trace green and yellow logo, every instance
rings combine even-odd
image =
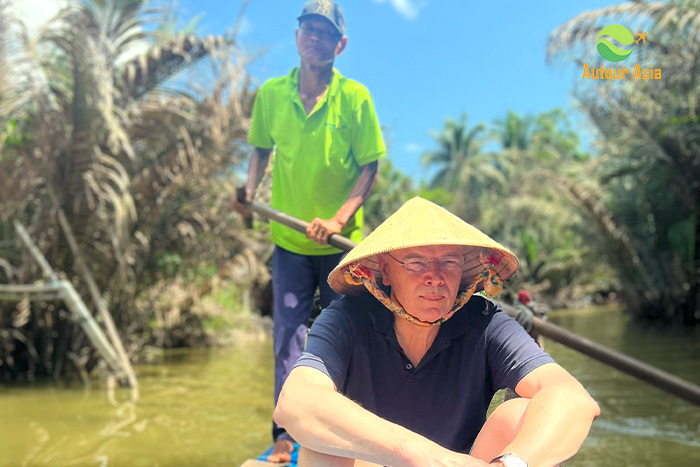
[[[623,49],[615,45],[609,40],[603,36],[609,37],[624,45],[640,44],[640,40],[645,45],[647,30],[643,33],[633,34],[625,26],[615,24],[604,27],[599,33],[596,39],[596,48],[601,57],[610,62],[620,62],[624,60],[632,54],[633,49]],[[627,73],[630,73],[632,79],[661,79],[661,70],[652,66],[647,69],[641,67],[638,62],[634,67],[634,71],[622,67],[618,67],[607,69],[602,66],[597,69],[590,67],[586,62],[584,65],[582,79],[612,79],[617,80],[626,78]],[[638,36],[635,41],[634,36]]]
[[[615,45],[609,40],[605,38],[601,38],[601,36],[608,36],[614,39],[618,42],[625,45],[630,45],[635,42],[633,34],[625,26],[615,24],[604,27],[599,33],[597,37],[596,47],[601,57],[611,62],[619,62],[627,58],[633,51],[620,48]]]
[[[339,122],[336,123],[326,122],[325,125],[328,128],[332,130],[347,130],[348,126]]]

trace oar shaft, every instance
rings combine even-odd
[[[539,318],[535,317],[533,331],[552,340],[632,376],[700,406],[700,386],[683,379],[629,356],[611,349]],[[514,307],[504,304],[500,304],[504,310],[514,317],[517,311]]]
[[[269,219],[277,222],[305,234],[309,223],[288,215],[280,211],[265,205],[257,201],[253,200],[248,206],[250,210],[259,214]],[[349,251],[357,245],[355,243],[340,235],[333,234],[328,238],[328,243],[333,246],[344,251]]]
[[[700,406],[700,386],[694,384],[657,368],[573,333],[539,318],[535,317],[533,331],[539,334],[630,375],[695,404]],[[249,205],[249,209],[263,216],[300,232],[305,233],[309,224],[256,201],[252,201]],[[328,243],[344,251],[350,251],[357,244],[339,235],[330,235]],[[518,311],[512,306],[500,304],[502,308],[513,317]]]

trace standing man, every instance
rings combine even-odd
[[[345,49],[347,41],[342,10],[336,3],[325,0],[307,2],[298,18],[299,27],[296,31],[296,42],[301,61],[287,76],[271,79],[261,87],[256,97],[248,140],[254,149],[249,166],[245,202],[251,202],[274,147],[272,193],[272,207],[311,223],[305,235],[272,221],[270,229],[276,247],[272,259],[275,372],[275,405],[285,379],[303,350],[315,289],[319,287],[322,308],[340,296],[328,286],[327,277],[340,260],[343,252],[328,245],[329,235],[340,234],[356,242],[361,241],[363,220],[361,207],[376,181],[378,161],[384,154],[385,148],[373,103],[368,90],[361,84],[343,77],[333,67],[334,61]],[[289,460],[293,446],[292,439],[283,428],[273,423],[274,449],[267,461],[284,462]],[[234,195],[232,199],[233,207],[244,216],[251,216],[244,204],[239,203]]]

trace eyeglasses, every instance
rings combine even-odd
[[[428,260],[421,258],[411,258],[406,261],[400,261],[394,257],[389,253],[386,254],[395,261],[403,266],[407,272],[417,274],[423,274],[431,268],[432,263],[437,262],[439,269],[444,273],[450,273],[461,272],[464,264],[464,257],[450,257],[438,259]]]
[[[321,40],[328,42],[338,42],[341,36],[339,36],[337,32],[331,30],[325,29],[316,28],[312,26],[304,25],[299,27],[303,36],[310,37],[314,35]]]

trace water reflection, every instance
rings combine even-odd
[[[602,415],[595,423],[590,435],[580,453],[566,466],[700,466],[700,408],[688,402],[595,361],[589,359],[574,351],[554,343],[547,342],[547,349],[555,359],[577,377],[592,394],[601,406]],[[700,342],[698,330],[631,322],[629,318],[613,310],[590,310],[555,314],[551,321],[614,349],[627,354],[700,385]]]
[[[108,404],[105,390],[101,386],[88,389],[53,386],[12,387],[0,389],[0,466],[176,466],[187,465],[236,466],[268,444],[272,403],[272,365],[271,346],[266,341],[246,343],[245,347],[172,352],[162,363],[137,367],[142,396],[136,405],[126,401],[115,408]],[[121,394],[128,401],[128,393]]]
[[[257,340],[235,348],[171,352],[161,363],[137,367],[142,395],[137,404],[130,404],[128,391],[117,392],[118,406],[109,405],[103,385],[87,389],[60,385],[0,387],[0,466],[170,466],[198,465],[236,467],[269,445],[272,404],[272,355],[270,342]],[[700,408],[548,340],[546,347],[553,357],[581,381],[601,405],[602,413],[580,453],[566,467],[677,466],[700,466]],[[632,323],[620,313],[607,310],[593,310],[582,312],[554,313],[551,321],[614,349],[623,351],[700,385],[700,335],[698,331]]]

